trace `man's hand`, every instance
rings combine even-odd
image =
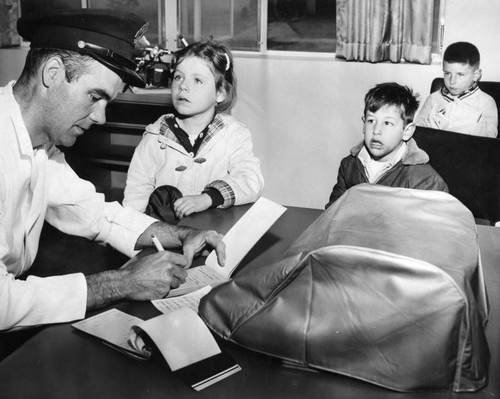
[[[176,200],[174,204],[174,211],[177,217],[180,219],[194,213],[203,211],[209,208],[212,204],[212,200],[208,194],[202,194],[198,195],[188,195],[183,197]]]
[[[207,231],[191,229],[186,235],[183,241],[183,252],[188,261],[189,265],[191,265],[193,257],[201,253],[207,256],[208,252],[207,246],[208,247],[215,249],[219,265],[224,266],[226,257],[225,250],[225,245],[222,240],[223,236],[212,230]]]
[[[171,288],[176,288],[185,281],[187,275],[185,268],[188,264],[187,256],[164,251],[139,258],[135,257],[131,259],[118,270],[108,271],[86,277],[88,289],[87,300],[87,309],[89,310],[105,306],[113,302],[124,299],[143,301],[161,298],[168,294]]]
[[[133,258],[123,265],[120,270],[124,271],[127,275],[129,293],[126,298],[132,300],[148,300],[161,298],[168,294],[171,288],[177,288],[185,281],[187,274],[185,269],[188,264],[187,258],[185,256],[167,251],[162,251],[139,259]]]
[[[150,247],[153,245],[151,237],[152,235],[156,236],[164,248],[177,248],[182,247],[184,255],[187,261],[186,268],[191,266],[194,256],[201,254],[206,254],[210,249],[215,249],[217,256],[219,265],[223,266],[225,263],[225,245],[222,240],[223,236],[212,230],[208,231],[195,229],[189,227],[179,226],[174,226],[164,222],[155,222],[148,227],[140,236],[136,244],[136,249],[141,249],[146,247]]]

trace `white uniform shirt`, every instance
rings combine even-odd
[[[81,273],[45,278],[31,276],[24,281],[15,278],[30,268],[37,254],[40,235],[45,220],[64,232],[109,244],[130,257],[135,254],[134,247],[138,236],[156,220],[115,203],[106,203],[102,194],[96,193],[93,184],[79,178],[66,162],[63,154],[52,144],[34,149],[17,103],[12,92],[13,81],[0,90],[0,210],[0,330],[23,326],[70,321],[84,317],[86,309],[87,289],[85,277]]]

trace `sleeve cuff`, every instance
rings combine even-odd
[[[107,242],[119,251],[130,257],[135,256],[139,251],[134,249],[138,238],[150,225],[158,221],[158,220],[130,208],[124,207],[121,211],[116,213],[109,221],[111,225],[111,230]]]
[[[205,189],[202,193],[207,194],[211,199],[212,203],[210,207],[211,208],[215,208],[223,204],[224,203],[224,199],[222,195],[219,191],[214,188],[207,188],[209,189]]]
[[[235,201],[235,194],[231,186],[222,180],[216,180],[206,186],[204,190],[212,189],[217,190],[223,198],[223,203],[217,206],[223,208],[228,208],[234,205]]]

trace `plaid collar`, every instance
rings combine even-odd
[[[223,118],[220,114],[216,114],[211,122],[203,130],[197,138],[193,146],[191,145],[187,133],[179,127],[175,118],[175,114],[169,114],[162,117],[160,123],[160,128],[158,140],[162,149],[166,148],[167,141],[171,141],[177,143],[183,147],[188,153],[192,152],[194,156],[201,151],[219,131],[223,129],[225,125]]]

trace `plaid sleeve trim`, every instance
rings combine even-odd
[[[219,205],[218,208],[228,208],[234,205],[235,201],[235,195],[233,190],[231,186],[222,180],[216,180],[205,186],[205,190],[210,188],[215,189],[221,194],[224,200],[223,204]]]

